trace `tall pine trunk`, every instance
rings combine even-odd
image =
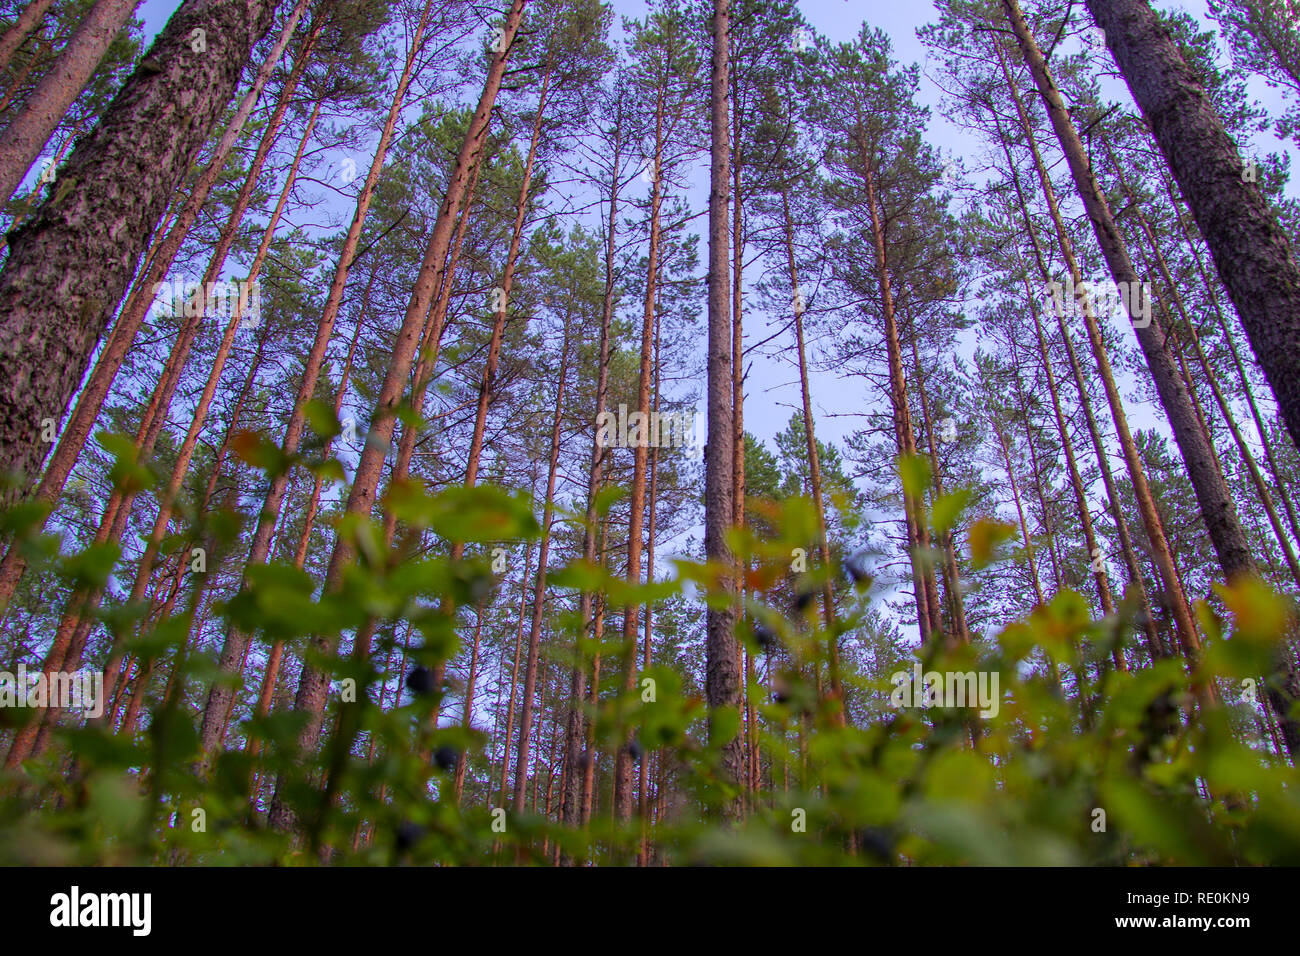
[[[0,462],[29,483],[39,470],[48,446],[40,440],[42,418],[60,420],[171,196],[200,151],[207,134],[228,103],[254,45],[268,29],[276,4],[271,0],[188,0],[168,23],[94,129],[80,141],[65,164],[55,193],[11,237],[9,256],[0,275],[0,362],[9,371],[0,394]],[[206,51],[196,55],[190,45],[194,30],[204,30]],[[0,505],[17,497],[12,490],[0,493]]]
[[[369,170],[356,200],[353,217],[341,248],[327,297],[312,345],[306,357],[294,403],[281,445],[284,455],[297,453],[306,422],[305,406],[314,394],[326,355],[370,205],[414,71],[433,0],[426,0],[383,126]],[[272,476],[264,497],[250,545],[246,567],[266,563],[289,478],[287,472]],[[223,715],[229,707],[232,690],[224,681],[215,681],[210,689],[199,732],[201,753],[208,755],[216,747]],[[227,629],[218,664],[223,673],[232,673],[243,659],[250,637],[233,627]]]
[[[423,321],[437,289],[476,155],[484,148],[490,116],[500,88],[526,0],[514,0],[505,19],[500,50],[493,53],[484,88],[458,156],[401,326],[396,335],[388,366],[371,419],[369,435],[356,469],[346,508],[348,514],[369,515],[373,507],[384,462],[388,454],[396,421],[396,414],[407,386]],[[308,718],[298,739],[298,750],[307,755],[317,744],[330,677],[316,666],[305,665],[301,676],[294,706]],[[324,589],[330,593],[340,585],[344,570],[355,559],[354,547],[340,538],[335,545],[326,574]],[[294,815],[277,790],[270,823],[281,830],[295,826]],[[317,651],[328,656],[336,646],[337,634],[314,635],[311,642]]]
[[[1205,91],[1183,59],[1171,35],[1145,0],[1087,0],[1086,6],[1099,27],[1194,216],[1276,398],[1292,439],[1300,445],[1300,271],[1293,249],[1253,177],[1247,177],[1236,147],[1226,132]],[[1227,559],[1237,569],[1238,561],[1231,553]]]
[[[89,82],[116,35],[126,24],[141,0],[98,0],[78,27],[52,68],[26,100],[21,111],[0,133],[0,201],[8,201],[34,163],[61,119]]]
[[[734,591],[734,576],[727,568],[733,560],[724,537],[734,514],[734,436],[732,381],[732,329],[729,240],[729,62],[730,0],[714,0],[710,105],[711,145],[709,236],[707,381],[708,435],[705,457],[705,552],[708,559],[720,565],[719,583],[724,592]],[[712,726],[718,725],[718,710],[739,708],[741,693],[735,628],[736,608],[730,604],[707,609],[705,692]],[[741,779],[743,756],[740,738],[734,735],[722,743],[721,771],[726,785],[738,785]],[[723,802],[723,819],[734,819],[739,813],[738,801],[729,798]]]

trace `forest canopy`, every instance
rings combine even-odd
[[[788,0],[183,0],[29,0],[0,6],[0,863],[95,865],[1300,865],[1300,273],[1290,151],[1300,147],[1300,19],[1284,0],[1212,0],[1202,11],[1132,0],[935,0],[913,33],[871,3],[833,14]]]

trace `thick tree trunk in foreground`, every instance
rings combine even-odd
[[[0,399],[0,465],[28,483],[38,471],[48,446],[41,441],[41,419],[61,420],[98,341],[176,187],[197,156],[213,124],[227,106],[253,46],[270,27],[274,0],[190,0],[173,16],[96,127],[77,145],[62,171],[56,192],[11,237],[9,257],[0,276],[0,363],[8,370]],[[205,31],[206,51],[197,55],[191,47],[191,33],[198,28]],[[0,504],[16,499],[13,490],[0,493]]]
[[[176,214],[175,226],[168,230],[165,223],[136,278],[134,290],[124,304],[91,373],[59,435],[59,440],[33,496],[39,500],[54,503],[62,492],[65,483],[97,419],[114,380],[146,318],[155,297],[155,288],[167,275],[181,247],[201,213],[209,193],[226,167],[226,160],[290,39],[307,0],[300,0],[282,29],[279,39],[262,64],[202,173]],[[319,18],[304,40],[284,85],[200,284],[203,289],[219,278],[297,85],[325,21]],[[184,323],[168,358],[167,369],[152,398],[147,418],[168,405],[198,330],[198,317]],[[7,603],[26,565],[17,550],[11,547],[0,566],[0,607]],[[158,431],[155,427],[139,444],[142,459],[148,455]]]
[[[1145,117],[1199,227],[1276,398],[1292,439],[1300,445],[1300,271],[1291,246],[1257,184],[1245,178],[1242,159],[1203,90],[1182,58],[1173,40],[1146,0],[1087,0],[1087,5]]]

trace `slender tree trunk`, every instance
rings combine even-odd
[[[207,513],[234,438],[241,428],[242,415],[262,365],[268,326],[264,326],[246,376],[237,396],[223,440],[216,453],[211,471],[198,510],[199,515]],[[133,693],[123,721],[122,732],[131,733],[156,659],[150,658],[144,662],[144,667],[137,681],[137,691]],[[191,553],[190,548],[181,550],[172,590],[159,615],[159,620],[165,620],[170,614],[186,569],[191,566],[188,559]],[[209,579],[217,573],[217,568],[213,567],[201,573],[193,585],[195,598],[199,597]],[[191,540],[191,546],[199,543],[195,540]]]
[[[868,165],[866,192],[875,250],[876,268],[885,326],[884,330],[889,370],[891,404],[898,450],[901,456],[915,455],[916,451],[892,290],[887,267],[884,237],[875,189],[874,173]],[[921,553],[923,542],[923,512],[921,499],[904,489],[904,506],[908,535],[908,550],[912,569],[920,632],[923,646],[935,635],[943,633],[936,586],[932,588],[932,577],[923,564]],[[951,635],[944,635],[945,642],[951,642]]]
[[[734,514],[734,430],[732,400],[732,318],[730,305],[729,216],[729,91],[730,0],[714,0],[712,25],[711,154],[709,232],[707,392],[708,396],[708,438],[705,457],[705,552],[708,560],[719,565],[718,583],[724,592],[732,592],[736,584],[729,568],[733,560],[724,537]],[[736,609],[730,605],[707,610],[706,667],[705,691],[712,725],[716,725],[717,710],[739,707],[741,691],[734,630]],[[743,755],[738,735],[722,744],[721,773],[727,786],[740,783]],[[729,798],[723,805],[723,819],[735,819],[739,814],[738,801]]]
[[[1100,429],[1096,420],[1084,375],[1062,309],[1056,312],[1057,323],[1103,482],[1111,508],[1129,576],[1128,583],[1143,610],[1143,628],[1153,660],[1167,654],[1156,628],[1152,605],[1147,592]],[[1002,73],[1014,103],[1018,119],[1056,229],[1063,255],[1067,262],[1073,261],[1068,239],[1063,232],[1054,190],[1048,177],[1021,98],[1001,50],[998,46],[996,51]],[[1053,279],[1028,208],[1028,202],[1021,186],[1018,168],[1012,157],[999,123],[997,129],[999,139],[1004,145],[1008,168],[1028,242],[1045,289]],[[1041,354],[1046,351],[1046,340],[1027,274],[1024,281]],[[1105,390],[1112,409],[1122,408],[1112,383]],[[1098,367],[1108,372],[1109,364],[1098,359]],[[1062,418],[1058,417],[1058,430],[1064,427]],[[1080,507],[1090,512],[1086,499]]]
[[[398,408],[407,385],[421,328],[445,264],[460,205],[464,198],[475,155],[484,147],[491,111],[496,100],[526,0],[513,0],[503,27],[501,50],[493,54],[485,85],[457,160],[400,329],[397,333],[384,381],[378,394],[367,441],[357,465],[346,508],[347,513],[368,515],[372,510],[382,468],[390,446]],[[329,685],[328,674],[309,664],[303,670],[294,706],[308,716],[297,745],[302,754],[310,753],[317,743]],[[351,543],[341,539],[336,542],[326,575],[325,590],[330,593],[339,587],[344,570],[356,557]],[[294,827],[294,816],[277,793],[270,822],[280,830]],[[332,654],[338,635],[322,634],[311,639],[318,653]]]
[[[522,811],[524,802],[523,784],[533,720],[540,642],[546,598],[546,584],[561,440],[569,360],[572,308],[565,312],[560,363],[555,397],[556,407],[552,423],[547,480],[541,528],[541,536],[532,602],[532,608],[520,719],[519,738],[512,805],[515,814]]]
[[[1046,540],[1049,560],[1052,567],[1054,583],[1057,589],[1068,586],[1057,553],[1056,541],[1051,519],[1051,508],[1049,504],[1042,470],[1034,436],[1034,425],[1029,409],[1029,404],[1025,395],[1019,356],[1013,342],[1009,342],[1012,362],[1011,373],[1014,383],[1017,409],[1026,434],[1026,441],[1030,454],[1030,468],[1035,495],[1043,515],[1042,533]]]
[[[507,799],[506,795],[510,762],[511,745],[514,729],[515,707],[518,674],[521,658],[524,617],[529,592],[528,583],[531,578],[532,564],[532,547],[527,545],[524,574],[520,582],[520,599],[513,660],[510,681],[510,694],[507,706],[507,713],[503,739],[503,752],[501,766],[498,806],[505,807]]]
[[[651,450],[649,465],[648,515],[646,533],[646,582],[653,582],[657,509],[659,445]],[[641,839],[637,865],[647,866],[649,857],[648,774],[649,756],[642,744],[639,762],[639,813],[641,824]],[[661,404],[660,324],[659,309],[656,307],[654,357],[655,378],[654,383],[654,413],[657,420]],[[653,642],[653,604],[646,604],[645,611],[642,662],[643,673],[651,667]],[[748,718],[752,722],[753,712],[749,707]]]
[[[480,648],[484,608],[481,602],[476,611],[476,617],[470,664],[462,710],[462,726],[468,729],[472,727],[473,708]],[[468,762],[467,755],[462,754],[456,765],[453,782],[453,802],[458,806],[462,796]]]
[[[592,429],[592,441],[583,532],[583,560],[589,567],[597,562],[600,519],[597,509],[597,498],[603,486],[603,469],[608,450],[600,441],[600,430],[594,423],[605,406],[608,395],[611,327],[615,303],[618,203],[622,158],[622,139],[625,117],[619,100],[612,126],[612,170],[606,226],[604,267],[605,279],[598,353],[598,363]],[[576,827],[585,821],[584,806],[585,770],[578,772],[586,747],[586,723],[584,709],[587,692],[587,667],[584,654],[575,646],[566,723],[565,763],[568,770],[562,804],[561,820],[566,826]],[[584,589],[579,598],[579,643],[592,624],[594,598],[592,592]]]
[[[372,270],[363,297],[362,307],[356,322],[334,399],[333,410],[336,420],[340,414],[353,367],[354,358],[369,307],[370,292],[378,270]],[[254,713],[259,720],[269,713],[283,657],[284,640],[276,640],[269,651]],[[308,500],[302,528],[294,554],[294,568],[304,568],[319,507],[324,477],[318,473],[314,479],[312,492]],[[226,695],[225,709],[221,719],[222,730],[215,741],[216,747],[224,744],[224,728],[228,723],[235,699],[234,694]],[[253,755],[260,753],[260,741],[253,735],[245,747]],[[332,442],[324,448],[323,454],[329,455]],[[243,673],[242,657],[238,672]],[[244,651],[246,657],[248,645],[246,641]],[[204,720],[208,719],[205,711]]]
[[[462,245],[473,208],[474,195],[482,165],[482,156],[476,159],[439,295],[428,315],[422,333],[418,359],[412,380],[411,408],[423,411],[428,386],[437,367],[442,338],[449,326],[448,311],[453,281],[459,262]],[[408,480],[418,438],[421,432],[420,421],[403,427],[397,455],[389,476],[391,486]],[[354,644],[357,653],[363,657],[368,655],[376,621],[369,619],[357,632]],[[397,514],[390,509],[384,512],[384,548],[391,548],[397,529]],[[435,668],[437,684],[441,684],[443,673],[440,664]]]
[[[321,102],[318,100],[305,129],[287,175],[275,208],[264,230],[239,299],[234,308],[215,356],[211,360],[209,374],[192,415],[190,425],[179,449],[169,482],[159,501],[159,509],[143,555],[140,559],[129,599],[134,602],[143,599],[152,575],[154,561],[162,544],[210,407],[240,326],[244,321],[248,289],[255,287],[297,176],[298,170],[319,116]],[[111,653],[104,677],[104,694],[110,697],[115,688],[120,657]]]
[[[1169,298],[1188,337],[1226,425],[1241,455],[1259,499],[1264,508],[1274,535],[1282,551],[1293,579],[1300,585],[1300,568],[1292,542],[1283,528],[1271,494],[1249,446],[1245,440],[1202,348],[1192,320],[1188,315],[1164,256],[1158,239],[1142,212],[1140,206],[1120,168],[1115,163],[1115,157],[1110,154],[1111,163],[1130,203],[1129,207],[1154,259],[1155,267],[1165,285]]]
[[[1210,279],[1199,249],[1182,215],[1181,200],[1163,167],[1159,172],[1174,209],[1174,214],[1195,263],[1198,274],[1209,297],[1221,331],[1231,354],[1261,444],[1264,449],[1274,483],[1286,511],[1291,532],[1296,541],[1300,541],[1300,520],[1275,456],[1274,443],[1264,422],[1242,358],[1221,303],[1215,283]]]
[[[818,550],[823,569],[827,571],[822,587],[823,620],[828,639],[828,656],[837,662],[832,669],[832,695],[843,704],[842,691],[838,682],[838,646],[834,631],[835,605],[832,578],[829,572],[832,563],[828,539],[820,456],[817,445],[807,366],[803,317],[805,307],[795,259],[793,225],[787,193],[782,192],[782,203],[787,267],[791,290],[805,440],[809,466],[809,476],[813,501],[818,523]]]
[[[306,358],[294,404],[281,445],[281,451],[287,456],[296,455],[306,422],[305,406],[314,394],[331,338],[370,205],[414,71],[414,66],[424,38],[430,8],[435,0],[427,0],[415,32],[366,178],[357,197],[352,220],[342,246],[314,340]],[[245,567],[266,563],[269,554],[272,538],[290,476],[284,473],[272,476],[263,500]],[[232,689],[223,681],[215,681],[210,691],[199,733],[201,753],[210,754],[216,745],[221,716],[228,707]],[[231,673],[243,656],[249,637],[233,627],[227,629],[218,664],[223,673]]]
[[[1040,360],[1043,364],[1048,383],[1049,392],[1055,411],[1057,428],[1064,450],[1077,510],[1084,533],[1085,545],[1093,570],[1094,581],[1097,588],[1101,610],[1105,616],[1114,612],[1114,605],[1104,563],[1096,560],[1102,556],[1102,550],[1097,541],[1089,504],[1073,450],[1073,446],[1061,408],[1051,363],[1036,306],[1026,277],[1025,281],[1029,310],[1034,322]]]
[[[7,202],[37,158],[61,119],[89,82],[116,35],[127,23],[141,0],[97,0],[60,54],[52,69],[40,82],[25,102],[23,108],[0,133],[0,199]]]
[[[32,54],[25,59],[13,79],[0,97],[0,112],[4,111],[16,97],[36,63],[42,57],[43,49],[48,52],[51,48],[51,44],[46,40],[43,29],[38,34]],[[4,45],[9,38],[7,33],[4,38],[0,38],[0,45]],[[0,64],[0,71],[5,67]]]
[[[965,611],[953,535],[949,530],[943,536],[945,590],[948,597],[950,619],[957,639],[964,644],[971,642]],[[929,403],[916,335],[912,334],[911,339],[918,394],[932,467],[932,479],[935,496],[942,496],[945,492]],[[805,416],[809,415],[809,404],[805,397]],[[806,379],[806,373],[801,368],[801,378]],[[802,364],[802,344],[800,344],[800,358]]]
[[[1190,610],[1131,432],[1089,296],[1084,296],[1081,309],[1091,345],[1135,492],[1141,516],[1176,627],[1179,642],[1188,661],[1193,663],[1199,655],[1200,644]],[[1062,255],[1067,265],[1068,273],[1076,288],[1084,281],[1060,213],[1049,177],[1035,145],[1036,169],[1051,213]],[[1017,21],[1016,33],[1027,59],[1037,56],[1040,72],[1047,69],[1014,0],[1004,0],[1008,10],[1014,10],[1013,26]],[[1065,336],[1064,316],[1067,311],[1063,296],[1056,311]],[[1200,689],[1206,702],[1213,703],[1214,688],[1207,684]],[[1034,138],[1022,113],[1022,123],[1032,144]]]
[[[507,322],[509,305],[525,227],[528,202],[543,125],[551,74],[549,59],[539,96],[517,201],[511,239],[500,286],[494,289],[493,324],[483,374],[479,384],[474,427],[467,459],[464,487],[471,488],[476,485],[485,439],[487,418]],[[464,542],[452,542],[450,554],[452,562],[461,560],[464,552]],[[435,686],[441,686],[445,664],[438,661],[433,670]],[[449,288],[450,275],[443,275],[444,285]],[[476,151],[472,162],[476,164],[482,159]]]
[[[625,577],[630,584],[640,584],[649,444],[659,440],[659,429],[650,418],[654,347],[653,342],[656,290],[659,276],[661,249],[661,205],[664,197],[662,161],[664,145],[664,94],[661,90],[656,97],[654,143],[654,172],[651,201],[646,281],[642,313],[639,371],[636,410],[643,424],[633,451],[634,461],[629,503],[628,547]],[[620,745],[615,755],[614,788],[614,804],[617,821],[624,822],[631,818],[633,804],[631,742],[626,728],[620,728]],[[622,662],[624,691],[633,691],[636,679],[637,635],[641,609],[640,604],[629,602],[622,614]]]
[[[997,422],[991,420],[990,422],[1009,480],[1018,521],[1027,555],[1027,564],[1037,604],[1042,606],[1046,601],[1038,573],[1034,547],[1025,516],[1018,484],[1005,435]]]
[[[738,95],[739,84],[735,71],[731,71],[729,86],[732,98],[731,164],[733,213],[731,222],[732,280],[731,300],[733,320],[732,328],[733,494],[734,523],[737,528],[745,527],[746,497],[744,403],[744,335],[743,312],[744,220],[742,184],[741,111]],[[737,669],[742,676],[742,690],[745,707],[745,779],[749,777],[748,763],[753,754],[747,747],[752,711],[749,698],[747,673],[748,649],[736,641]],[[738,579],[739,597],[738,607],[743,607],[748,567],[747,561]],[[749,787],[742,790],[742,814],[748,815],[750,798]]]

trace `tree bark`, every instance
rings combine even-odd
[[[35,499],[54,505],[99,415],[114,380],[150,309],[158,285],[166,276],[203,207],[209,193],[225,169],[226,161],[298,23],[292,15],[227,127],[210,160],[178,213],[174,227],[161,230],[136,277],[134,291],[127,299],[66,424],[60,431],[59,441],[34,492]],[[303,44],[286,81],[200,285],[204,290],[219,277],[297,84],[324,20],[317,22]],[[150,453],[162,421],[159,410],[168,407],[199,325],[199,317],[185,317],[143,420],[151,423],[136,441],[142,458]],[[0,607],[9,601],[26,564],[12,547],[0,565]]]
[[[10,371],[0,396],[0,462],[28,482],[38,471],[48,447],[39,440],[41,418],[61,419],[99,339],[174,191],[198,154],[211,127],[227,105],[252,48],[270,26],[274,0],[187,0],[166,26],[95,128],[73,150],[53,195],[11,236],[9,256],[0,275],[0,362]],[[205,30],[207,52],[195,54],[189,44],[192,30]],[[13,501],[18,495],[0,492],[0,504]]]
[[[1109,47],[1170,168],[1199,227],[1274,394],[1293,440],[1300,444],[1300,271],[1290,244],[1257,184],[1247,180],[1239,153],[1214,111],[1207,95],[1182,58],[1173,39],[1145,0],[1086,0],[1088,9],[1105,34]]]
[[[501,49],[493,54],[485,85],[457,160],[400,329],[396,336],[389,363],[370,423],[369,435],[355,472],[346,509],[348,513],[368,515],[372,509],[382,468],[391,444],[398,408],[407,386],[421,328],[445,264],[460,205],[464,198],[474,159],[485,143],[490,116],[514,42],[526,0],[513,0],[505,20]],[[297,746],[303,754],[311,752],[317,743],[329,685],[329,676],[310,664],[303,669],[294,707],[308,715]],[[354,547],[344,539],[336,541],[323,586],[328,594],[340,585],[344,570],[355,559]],[[291,829],[295,824],[293,813],[277,793],[271,815],[271,824],[279,829]],[[325,655],[334,652],[337,634],[322,634],[311,638],[316,650]]]
[[[17,115],[0,133],[0,201],[8,201],[34,163],[63,116],[90,80],[111,43],[130,18],[141,0],[98,0],[63,49],[50,72],[42,78]]]
[[[712,27],[712,57],[710,107],[711,127],[711,168],[710,175],[707,372],[708,438],[705,453],[705,554],[718,568],[718,582],[721,592],[734,593],[733,559],[724,537],[734,514],[734,428],[732,402],[732,318],[730,305],[729,216],[729,62],[730,0],[714,0]],[[717,726],[719,709],[735,710],[740,704],[741,689],[734,629],[736,607],[729,605],[707,609],[705,696],[710,710],[710,726]],[[743,756],[739,735],[734,734],[722,743],[721,773],[727,787],[741,783]],[[735,819],[739,813],[738,800],[729,796],[723,800],[723,819]]]

